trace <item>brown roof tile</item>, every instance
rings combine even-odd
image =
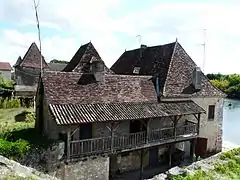
[[[11,67],[10,63],[6,62],[0,62],[0,70],[6,70],[4,71],[8,70],[6,71],[11,71]]]
[[[134,65],[138,63],[141,67],[139,75],[158,75],[160,79],[160,89],[164,90],[165,96],[170,97],[208,96],[225,96],[222,92],[214,87],[202,72],[202,89],[196,92],[192,85],[192,75],[196,65],[194,62],[178,42],[168,44],[159,46],[148,47],[144,49],[142,54],[142,58],[140,58],[140,50],[138,49],[124,52],[122,56],[117,60],[111,68],[116,74],[121,74],[132,75]]]
[[[85,72],[89,72],[90,70],[90,63],[91,59],[93,56],[97,58],[97,59],[101,59],[100,55],[99,54],[91,42],[90,42],[86,44],[81,46],[71,60],[63,70],[65,72],[78,72],[82,73]],[[113,74],[113,73],[105,64],[105,70],[106,74]]]
[[[36,44],[37,43],[32,43],[22,60],[20,64],[19,65],[19,66],[24,67],[37,68],[41,68],[41,63],[40,52]],[[44,68],[48,67],[48,66],[45,60],[44,59],[43,55],[42,57],[42,67]]]
[[[59,72],[45,71],[43,78],[44,91],[49,104],[78,104],[101,103],[107,103],[130,102],[141,102],[152,101],[156,102],[156,95],[154,87],[152,83],[149,79],[152,77],[148,76],[138,76],[112,75],[105,75],[105,79],[104,83],[86,83],[78,84],[78,83],[82,76],[86,76],[86,74],[73,72]]]
[[[202,113],[205,112],[203,109],[192,101],[176,101],[172,102],[163,102],[159,103],[145,102],[129,102],[121,103],[99,104],[50,104],[50,109],[54,118],[58,125],[64,125],[85,123],[96,122],[113,121],[128,120],[148,118],[153,118],[170,116],[183,115]]]

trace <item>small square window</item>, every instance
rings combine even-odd
[[[214,120],[215,110],[215,105],[209,105],[208,110],[208,120]]]

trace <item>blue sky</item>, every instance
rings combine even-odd
[[[136,36],[141,34],[141,43],[150,46],[168,43],[178,40],[187,52],[197,64],[198,66],[202,67],[203,53],[203,34],[203,29],[206,29],[206,56],[205,73],[215,73],[219,72],[224,73],[240,73],[240,61],[237,59],[240,46],[240,23],[237,19],[240,15],[240,2],[231,0],[226,1],[220,0],[203,0],[199,1],[181,0],[115,0],[90,0],[86,1],[78,0],[40,0],[39,11],[41,29],[43,54],[48,61],[54,58],[68,60],[70,59],[81,45],[91,41],[94,45],[102,58],[106,63],[110,67],[126,49],[134,49],[139,47],[139,40]],[[13,65],[19,55],[23,56],[30,45],[34,41],[38,44],[34,10],[32,0],[0,0],[0,61],[8,61]]]

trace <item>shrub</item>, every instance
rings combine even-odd
[[[5,141],[7,140],[1,139],[0,140],[0,154],[8,158],[19,158],[24,156],[26,152],[28,152],[30,149],[30,145],[27,141],[23,140],[19,140],[15,142]]]
[[[0,98],[0,108],[4,109],[15,108],[20,108],[21,107],[20,100],[18,99],[6,99]]]

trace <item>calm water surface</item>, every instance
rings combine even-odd
[[[225,99],[224,103],[223,116],[223,139],[225,143],[228,143],[236,145],[240,145],[240,102],[239,100],[235,100]],[[231,106],[228,105],[231,104]]]

